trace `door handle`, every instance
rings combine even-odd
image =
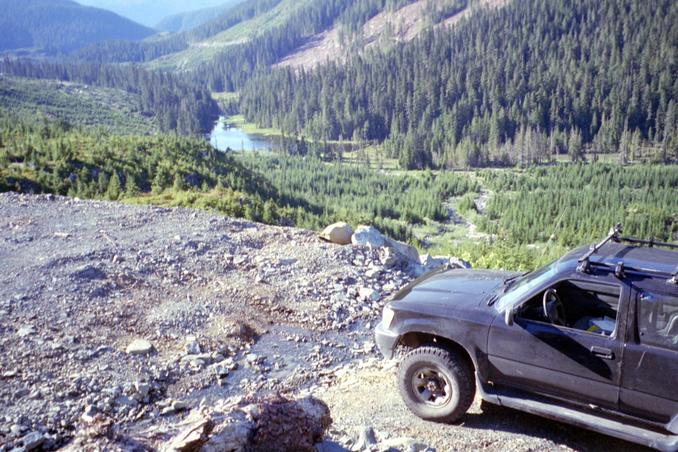
[[[609,360],[613,360],[615,356],[613,351],[609,349],[601,347],[595,346],[594,345],[591,349],[592,354],[603,359]]]

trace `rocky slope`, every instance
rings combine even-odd
[[[164,447],[170,450],[178,432],[196,418],[228,412],[263,394],[313,395],[328,404],[334,419],[320,450],[385,450],[391,447],[403,450],[448,449],[539,450],[562,448],[615,450],[630,445],[576,429],[513,412],[482,414],[476,404],[465,426],[442,426],[417,420],[407,413],[392,385],[393,364],[380,362],[372,340],[372,330],[389,295],[413,277],[404,269],[384,266],[382,251],[360,246],[340,246],[322,242],[311,231],[266,226],[192,210],[139,207],[55,197],[0,194],[0,350],[0,451],[50,449],[66,446],[73,450],[151,450]],[[209,432],[194,429],[190,433],[207,438]]]

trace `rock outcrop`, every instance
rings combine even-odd
[[[242,401],[237,403],[195,412],[189,418],[188,425],[161,448],[163,452],[302,452],[312,452],[316,444],[321,442],[332,421],[328,407],[320,400],[310,397],[295,400],[276,395],[246,402]]]

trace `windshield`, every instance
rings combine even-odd
[[[504,311],[507,307],[515,305],[518,301],[523,299],[525,295],[552,277],[556,273],[557,261],[555,261],[550,264],[540,269],[526,275],[519,279],[508,288],[505,294],[501,295],[496,307],[500,311]]]

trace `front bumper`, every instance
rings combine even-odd
[[[399,337],[399,335],[389,330],[384,327],[383,322],[380,322],[377,326],[375,330],[375,341],[377,346],[386,359],[391,359],[394,357]]]

